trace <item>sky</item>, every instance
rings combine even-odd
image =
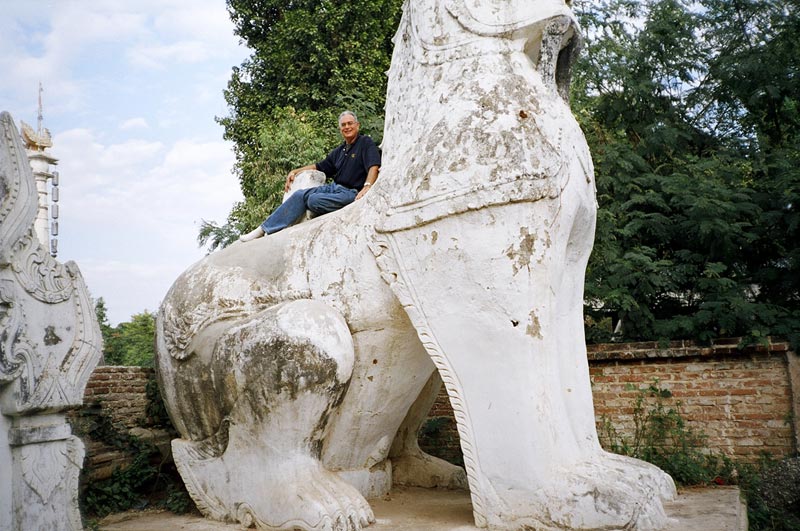
[[[110,323],[116,325],[145,310],[156,312],[164,295],[179,274],[206,254],[195,241],[202,219],[223,223],[232,205],[243,198],[233,169],[232,143],[222,140],[223,129],[214,118],[230,114],[222,94],[232,70],[251,53],[236,37],[223,0],[0,0],[0,111],[9,111],[19,126],[20,120],[37,127],[39,82],[42,86],[43,124],[52,134],[51,154],[59,160],[59,212],[58,261],[76,261],[94,299],[104,298]]]

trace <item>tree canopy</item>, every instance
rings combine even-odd
[[[225,129],[224,138],[233,142],[236,159],[235,167],[245,198],[244,202],[234,206],[226,224],[219,226],[210,222],[203,222],[198,240],[203,245],[209,242],[211,249],[233,242],[238,233],[252,228],[281,201],[283,180],[290,169],[316,161],[338,142],[336,120],[339,112],[348,108],[358,114],[362,132],[380,143],[383,130],[383,111],[387,79],[385,73],[390,64],[393,34],[399,22],[402,2],[398,0],[367,0],[356,2],[341,2],[329,0],[228,0],[227,5],[236,33],[253,52],[241,65],[234,68],[224,95],[230,114],[217,119]],[[299,134],[300,149],[292,144],[294,133]]]
[[[577,5],[588,39],[587,51],[578,66],[573,87],[574,110],[582,122],[595,159],[600,209],[595,249],[589,267],[586,290],[592,338],[652,339],[691,338],[706,340],[721,336],[742,335],[754,341],[770,333],[798,339],[799,303],[797,194],[800,177],[798,170],[797,100],[800,95],[797,78],[798,58],[789,50],[800,36],[797,9],[778,2],[711,0],[688,2],[677,0],[641,2],[615,0]]]
[[[106,365],[115,365],[153,367],[155,360],[155,316],[146,310],[131,316],[130,321],[121,323],[114,328],[109,324],[107,318],[107,310],[104,299],[100,297],[96,302],[95,309],[104,343],[104,360]]]
[[[692,338],[707,341],[716,337],[740,335],[752,341],[773,334],[800,341],[800,243],[798,208],[800,174],[798,56],[800,25],[796,4],[765,0],[585,0],[572,2],[583,26],[586,44],[573,76],[572,109],[582,125],[594,157],[600,209],[595,247],[587,272],[586,293],[587,331],[590,341]],[[199,240],[212,248],[230,243],[237,234],[258,224],[279,200],[287,170],[319,159],[338,139],[334,123],[339,110],[350,108],[358,113],[364,131],[379,140],[392,37],[399,19],[402,0],[366,0],[356,3],[323,1],[227,0],[236,33],[254,52],[242,65],[234,68],[225,95],[231,114],[218,119],[236,148],[236,168],[246,200],[234,207],[225,225],[204,224]]]

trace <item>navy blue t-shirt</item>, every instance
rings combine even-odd
[[[363,187],[369,170],[373,166],[381,166],[381,156],[374,142],[369,136],[359,135],[353,144],[348,146],[345,142],[333,149],[324,160],[316,163],[316,169],[325,173],[328,178],[332,178],[336,184],[352,189],[359,190]]]

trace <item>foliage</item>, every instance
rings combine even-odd
[[[184,514],[193,510],[195,506],[193,501],[182,483],[176,483],[174,482],[167,485],[167,493],[166,498],[163,503],[163,507],[169,511],[176,514]]]
[[[671,475],[678,484],[686,485],[707,484],[721,475],[730,477],[730,472],[721,458],[703,451],[705,436],[688,427],[680,412],[680,403],[672,404],[667,403],[673,396],[668,389],[660,387],[657,381],[647,387],[639,390],[633,409],[633,433],[627,438],[618,432],[606,416],[601,419],[601,438],[610,451],[644,460],[654,464]]]
[[[84,484],[80,497],[83,514],[101,517],[111,513],[143,508],[150,505],[160,506],[179,514],[190,511],[194,506],[173,464],[165,462],[155,445],[131,435],[125,427],[115,425],[100,403],[95,402],[81,409],[78,418],[72,423],[77,435],[99,442],[128,456],[129,462],[116,468],[109,479]],[[146,385],[148,399],[146,424],[162,426],[174,431],[167,417],[163,403],[154,379],[150,379]]]
[[[146,503],[142,490],[149,485],[157,474],[157,470],[150,465],[149,461],[150,457],[149,453],[135,452],[131,463],[124,467],[116,468],[109,479],[89,484],[83,494],[83,504],[88,514],[102,516],[116,512],[120,512],[134,508],[142,508]]]
[[[105,347],[109,342],[113,328],[109,324],[107,316],[107,309],[105,301],[101,296],[95,303],[95,313],[99,326],[104,345],[103,349],[105,354]]]
[[[680,485],[737,484],[747,498],[750,529],[754,531],[797,531],[800,527],[800,520],[792,511],[798,508],[784,507],[771,501],[765,493],[764,479],[782,465],[766,454],[758,464],[738,461],[705,448],[706,436],[688,426],[680,410],[681,402],[675,402],[671,392],[656,380],[648,386],[639,389],[633,407],[633,432],[627,436],[621,434],[606,415],[601,417],[599,434],[604,447],[615,453],[638,458],[654,464],[669,474]],[[775,485],[774,488],[785,490],[785,485]],[[627,390],[636,390],[632,385]]]
[[[95,403],[81,410],[79,419],[75,426],[78,435],[100,441],[112,448],[123,452],[131,457],[131,462],[126,466],[116,468],[109,479],[88,484],[81,493],[81,502],[85,514],[101,516],[114,512],[124,511],[143,504],[142,489],[151,483],[157,475],[157,470],[150,465],[150,460],[157,452],[156,448],[130,435],[123,429],[116,427],[109,416],[104,412],[99,404]]]
[[[96,302],[95,309],[104,343],[104,353],[105,363],[109,365],[117,365],[153,367],[155,358],[155,316],[146,310],[141,313],[134,314],[129,322],[124,322],[115,327],[109,325],[106,317],[107,311],[104,300],[101,296]]]
[[[797,477],[793,478],[794,484],[769,485],[770,477],[775,470],[779,470],[787,463],[794,461],[790,459],[778,462],[768,456],[764,456],[758,464],[741,463],[737,468],[738,478],[738,484],[747,497],[747,516],[749,527],[752,531],[800,531],[800,506],[795,502],[794,506],[786,506],[775,502],[765,493],[766,487],[776,490],[797,490]]]
[[[600,209],[594,253],[588,267],[586,288],[587,338],[627,340],[691,338],[706,342],[721,336],[743,335],[747,341],[763,341],[769,333],[797,340],[800,329],[797,216],[798,165],[797,114],[784,111],[796,109],[798,60],[786,43],[800,36],[796,9],[777,2],[705,1],[701,11],[694,2],[675,0],[649,1],[610,0],[576,4],[587,35],[587,52],[576,67],[572,106],[585,131],[594,156]]]

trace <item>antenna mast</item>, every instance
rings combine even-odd
[[[42,97],[43,89],[41,81],[39,83],[38,106],[38,114],[37,133],[41,135],[43,128],[43,112]]]

